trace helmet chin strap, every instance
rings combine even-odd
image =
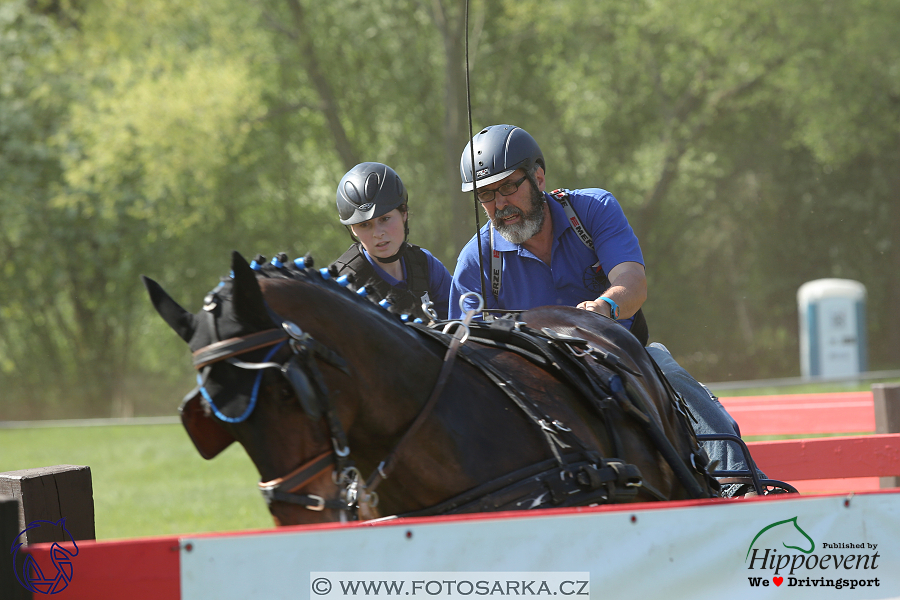
[[[383,263],[391,263],[395,262],[400,259],[408,247],[406,240],[404,240],[399,249],[397,253],[389,257],[384,258],[378,257],[374,257],[378,262]]]

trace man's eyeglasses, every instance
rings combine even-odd
[[[495,192],[499,192],[500,195],[504,196],[509,196],[516,192],[519,186],[524,182],[527,177],[527,174],[516,181],[512,182],[508,182],[495,189],[485,190],[479,191],[477,194],[478,201],[483,204],[491,202],[495,199]]]

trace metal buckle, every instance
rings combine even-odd
[[[260,491],[263,497],[267,504],[271,504],[274,500],[275,486],[268,487],[260,487]]]
[[[204,299],[203,310],[209,312],[213,311],[218,305],[218,295],[214,292],[210,292]]]
[[[466,323],[459,321],[451,321],[444,326],[442,333],[448,334],[451,329],[457,326],[463,330],[463,334],[460,338],[460,344],[464,344],[467,340],[469,336],[470,332],[468,325]],[[456,331],[452,335],[456,336]]]
[[[318,502],[316,506],[305,505],[305,509],[306,508],[310,510],[319,512],[324,510],[326,502],[324,498],[316,495],[306,494],[307,497],[314,500]]]

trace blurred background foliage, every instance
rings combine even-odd
[[[0,5],[0,419],[171,414],[191,381],[185,345],[153,313],[138,276],[148,274],[192,311],[229,266],[229,252],[311,254],[324,263],[336,258],[351,240],[335,218],[334,190],[342,174],[359,161],[375,160],[394,166],[410,190],[412,241],[432,250],[453,271],[457,252],[475,230],[471,198],[459,192],[458,159],[467,138],[463,0],[221,0],[4,0]],[[603,187],[619,198],[642,243],[650,288],[646,310],[653,339],[664,342],[694,375],[707,382],[799,375],[796,288],[821,276],[857,279],[867,286],[870,368],[897,368],[900,351],[900,50],[900,1],[642,0],[587,2],[580,0],[471,0],[469,28],[473,125],[516,123],[533,134],[545,152],[549,187]]]

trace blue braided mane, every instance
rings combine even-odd
[[[286,279],[306,282],[325,287],[332,293],[341,294],[359,304],[364,310],[368,310],[382,318],[388,317],[392,322],[399,324],[415,320],[410,316],[397,314],[390,311],[391,305],[386,301],[376,302],[370,294],[371,290],[365,286],[357,286],[352,275],[338,276],[335,266],[315,269],[313,257],[309,254],[291,261],[285,253],[279,253],[269,261],[262,255],[257,255],[250,264],[259,279]],[[415,322],[422,322],[419,318]]]

